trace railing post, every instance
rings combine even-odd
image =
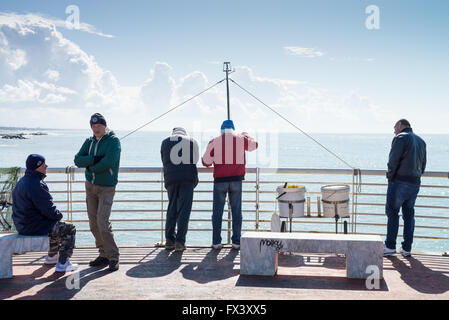
[[[352,206],[351,223],[351,233],[354,233],[354,224],[355,206],[355,186],[355,176],[356,174],[355,169],[352,176]]]
[[[68,171],[69,167],[66,167],[66,171],[67,181],[66,187],[67,203],[67,217],[66,221],[69,221],[70,223],[70,214],[71,210],[70,205],[71,201],[70,196],[71,192],[70,187],[70,179],[69,177],[70,175]]]
[[[310,217],[311,215],[311,197],[307,197],[306,201],[307,207],[307,217]]]
[[[68,222],[72,223],[73,219],[73,183],[75,174],[74,173],[74,167],[72,166],[68,166],[67,168],[66,166],[67,182],[67,214],[68,212],[67,217]]]
[[[231,231],[232,227],[231,222],[231,208],[230,203],[229,194],[228,192],[227,198],[228,216],[227,240],[227,244],[230,244],[231,242]],[[243,221],[243,218],[242,219]]]
[[[163,206],[164,194],[164,177],[163,168],[161,168],[161,207],[161,245],[164,244],[164,214],[163,216],[164,210]]]
[[[259,218],[260,220],[259,211],[259,199],[260,181],[260,174],[258,166],[256,169],[256,202],[255,206],[256,212],[256,217],[255,228],[257,232],[259,229]]]
[[[317,196],[317,213],[318,217],[321,217],[321,197],[319,196]]]

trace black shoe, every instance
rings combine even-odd
[[[119,268],[119,261],[117,260],[110,260],[109,263],[109,271],[117,271]]]
[[[89,266],[96,267],[103,267],[108,265],[109,264],[109,260],[107,258],[99,256],[94,260],[90,262],[89,261]]]
[[[171,250],[175,249],[175,242],[173,240],[167,239],[165,245],[165,249],[167,250]]]

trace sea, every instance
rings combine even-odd
[[[274,168],[348,169],[352,167],[364,170],[386,170],[393,134],[310,134],[321,146],[304,135],[294,132],[288,133],[259,131],[249,133],[259,142],[259,149],[247,155],[247,167]],[[161,182],[119,182],[117,189],[130,192],[117,192],[111,216],[115,239],[119,245],[153,244],[164,240],[164,236],[160,229],[164,222],[143,220],[164,219],[167,202],[161,207],[161,192],[145,192],[145,190],[161,190]],[[27,139],[0,139],[0,168],[24,167],[27,154],[36,153],[43,155],[49,168],[65,168],[72,165],[74,157],[87,137],[93,133],[89,130],[36,129],[20,129],[0,128],[0,134],[23,133]],[[286,182],[304,185],[311,200],[312,218],[294,218],[293,231],[314,231],[335,232],[335,220],[327,218],[317,218],[313,215],[318,209],[317,201],[322,186],[332,182],[340,182],[352,186],[352,175],[273,174],[264,174],[259,178],[262,182],[260,197],[260,229],[270,229],[272,213],[279,211],[276,202],[276,187]],[[423,178],[422,184],[434,187],[422,187],[416,205],[416,226],[413,250],[440,252],[449,250],[449,178]],[[363,176],[361,181],[372,185],[363,186],[361,192],[374,195],[358,196],[357,216],[348,218],[347,223],[357,221],[357,226],[349,225],[349,231],[382,234],[386,234],[385,196],[378,195],[386,192],[386,178]],[[121,154],[120,167],[161,167],[160,150],[161,141],[169,136],[171,132],[138,131],[121,140]],[[201,221],[210,219],[212,208],[212,174],[201,173],[196,195],[189,225],[190,230],[187,235],[187,245],[211,244],[211,221]],[[427,171],[449,171],[449,134],[423,134],[417,133],[427,142]],[[94,240],[89,231],[85,204],[83,174],[77,174],[73,189],[79,192],[73,194],[72,218],[77,226],[77,244],[84,245],[94,244]],[[244,219],[249,220],[242,225],[244,230],[254,229],[256,217],[255,208],[255,174],[246,174],[242,206]],[[67,196],[64,192],[66,183],[52,183],[57,180],[66,181],[66,175],[50,174],[46,179],[57,206],[67,218]],[[119,181],[160,180],[160,173],[150,174],[120,174]],[[219,131],[190,133],[200,144],[200,153],[204,151],[210,139],[219,134]],[[118,137],[125,137],[130,131],[114,131]],[[343,219],[338,223],[337,232],[343,232]],[[223,230],[223,243],[227,242],[230,235]],[[398,249],[402,240],[402,222],[398,239]],[[140,220],[136,222],[119,221],[126,219]],[[435,239],[431,237],[447,238],[445,240]],[[44,135],[30,135],[37,132]],[[419,206],[430,206],[433,208],[423,208]],[[225,210],[224,219],[229,215]]]

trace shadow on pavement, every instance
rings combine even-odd
[[[188,264],[180,271],[185,279],[189,279],[201,284],[215,281],[219,281],[239,275],[239,270],[234,270],[235,263],[234,261],[238,254],[238,250],[231,250],[223,257],[219,260],[220,250],[211,249],[205,256],[203,260],[198,264]]]
[[[433,270],[427,267],[420,261],[412,257],[406,258],[410,265],[408,265],[402,260],[395,256],[390,256],[386,258],[390,260],[394,268],[401,274],[401,278],[408,286],[421,293],[430,294],[441,294],[447,292],[449,289],[449,277],[441,272]]]
[[[178,269],[181,265],[181,261],[183,252],[168,251],[162,248],[157,254],[155,258],[149,261],[141,263],[130,269],[126,273],[127,276],[137,278],[147,278],[162,277],[167,275]]]
[[[9,284],[7,280],[2,283],[2,289],[0,292],[0,300],[10,298],[23,292],[46,283],[50,283],[35,293],[35,294],[19,297],[18,300],[65,300],[70,299],[78,293],[88,282],[99,278],[110,273],[107,269],[103,270],[96,268],[89,268],[76,272],[65,273],[55,272],[44,278],[40,278],[47,272],[55,266],[42,266],[29,275],[14,276]]]

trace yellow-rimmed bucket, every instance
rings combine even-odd
[[[304,210],[305,194],[306,190],[304,186],[300,185],[292,185],[288,186],[278,186],[276,190],[278,194],[277,198],[279,209],[279,216],[283,218],[289,218],[304,217]]]

